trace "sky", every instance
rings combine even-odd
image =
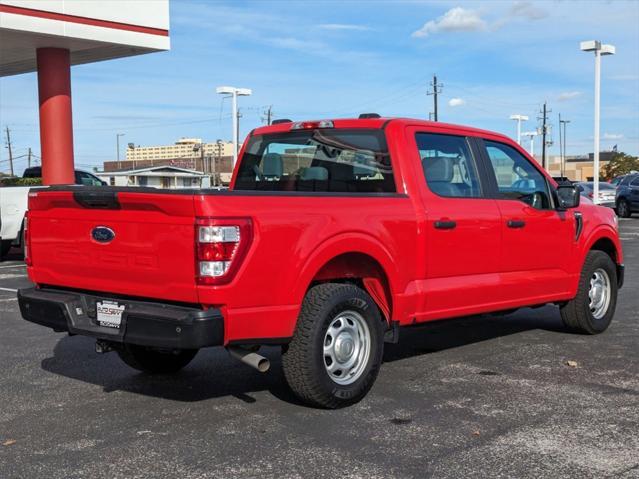
[[[586,154],[593,151],[594,54],[579,51],[579,41],[597,39],[616,46],[617,54],[602,58],[602,151],[617,146],[619,150],[639,155],[639,1],[612,0],[602,1],[375,1],[200,1],[170,0],[170,51],[72,67],[74,139],[76,165],[89,169],[116,158],[116,134],[121,132],[121,156],[128,141],[140,146],[171,144],[182,137],[197,137],[209,141],[231,138],[230,101],[215,93],[216,86],[229,85],[253,89],[253,96],[240,98],[242,136],[263,123],[264,112],[271,104],[275,118],[310,119],[353,117],[363,112],[376,112],[384,116],[428,118],[434,97],[427,95],[434,73],[442,85],[439,97],[439,120],[487,129],[515,136],[515,122],[508,118],[513,114],[525,114],[531,119],[522,125],[524,131],[536,129],[542,103],[547,102],[554,143],[548,153],[559,154],[558,113],[567,121],[567,154]],[[35,73],[0,78],[0,128],[10,127],[15,156],[23,155],[30,146],[39,157],[37,79]],[[0,148],[0,171],[7,170],[7,148]],[[18,172],[27,164],[23,157],[17,167]],[[538,139],[534,148],[538,154],[541,144]]]

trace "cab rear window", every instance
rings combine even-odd
[[[375,193],[387,193],[396,191],[389,153],[383,131],[368,129],[313,129],[254,136],[250,138],[241,161],[234,189],[239,190]]]

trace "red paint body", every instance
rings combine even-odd
[[[586,253],[598,241],[606,243],[619,265],[623,260],[614,214],[610,209],[587,204],[570,211],[537,210],[518,200],[445,198],[429,191],[415,145],[414,132],[438,132],[494,139],[526,153],[507,137],[478,130],[415,120],[335,120],[335,128],[384,128],[393,166],[398,194],[383,196],[313,196],[309,194],[278,195],[241,191],[218,193],[203,190],[202,194],[122,191],[117,193],[121,209],[92,210],[77,204],[70,191],[39,192],[30,199],[29,226],[31,261],[28,274],[35,283],[219,307],[225,317],[225,342],[265,338],[287,338],[292,336],[304,294],[314,282],[358,277],[389,319],[405,324],[566,300],[575,297],[579,275]],[[196,284],[194,237],[196,218],[247,218],[252,222],[251,241],[230,283],[216,285]],[[100,245],[88,233],[97,225],[107,225],[117,231],[114,242]],[[435,230],[433,222],[447,218],[458,222],[455,230]],[[290,123],[256,129],[253,135],[288,131]],[[520,231],[505,227],[509,219],[524,219],[529,227]],[[583,213],[583,233],[575,240],[575,210]]]
[[[74,167],[70,70],[70,55],[69,50],[57,48],[39,48],[37,52],[38,86],[40,111],[40,129],[42,164],[42,180],[44,185],[63,184],[71,184],[75,182]]]

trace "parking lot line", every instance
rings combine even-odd
[[[13,265],[6,265],[0,266],[0,269],[4,269],[21,268],[26,268],[26,265],[22,264],[15,264]]]
[[[0,287],[0,291],[14,292],[14,293],[18,291],[17,289],[6,288]]]

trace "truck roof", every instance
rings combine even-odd
[[[498,137],[511,141],[511,139],[505,135],[491,131],[476,128],[462,125],[452,124],[418,119],[398,117],[381,117],[379,118],[338,118],[334,119],[328,118],[324,118],[313,120],[295,120],[290,123],[286,122],[278,123],[274,125],[259,127],[253,130],[252,133],[257,135],[273,133],[280,133],[290,131],[291,125],[300,121],[317,121],[328,120],[333,122],[335,128],[369,128],[374,129],[386,127],[389,123],[416,126],[422,126],[431,130],[435,129],[444,131],[451,130],[458,132],[462,131],[472,135]]]

